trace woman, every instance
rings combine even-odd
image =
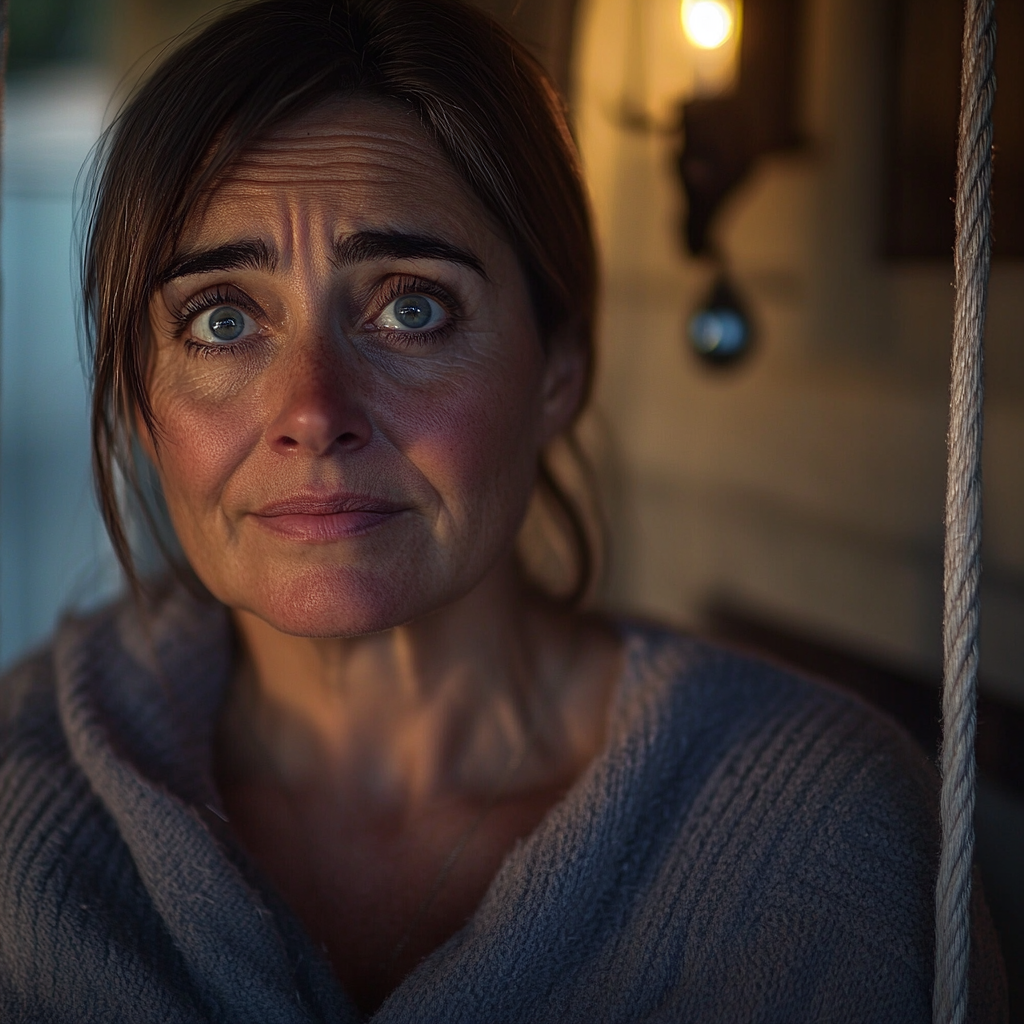
[[[583,614],[530,581],[516,544],[528,506],[540,493],[577,545],[575,599],[586,589],[586,534],[544,460],[580,414],[591,375],[596,266],[576,159],[557,96],[540,68],[496,26],[452,0],[263,0],[228,12],[168,58],[121,114],[108,136],[85,256],[85,302],[93,336],[95,470],[108,527],[131,581],[136,581],[120,497],[140,454],[155,472],[183,560],[177,579],[60,629],[51,647],[10,674],[2,693],[0,1004],[4,1020],[59,1021],[665,1021],[930,1020],[934,774],[905,738],[851,697],[660,629]],[[978,1020],[998,1019],[1001,988],[990,929],[979,901],[973,999]]]

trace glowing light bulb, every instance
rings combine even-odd
[[[730,4],[721,0],[683,0],[681,7],[681,19],[686,36],[692,44],[701,49],[712,50],[724,45],[732,35],[735,27],[735,20]]]

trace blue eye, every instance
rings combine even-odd
[[[201,314],[191,324],[191,333],[195,339],[211,346],[231,343],[247,335],[257,333],[259,329],[248,316],[236,307],[223,305]]]
[[[446,318],[446,312],[436,300],[419,293],[411,293],[401,296],[390,304],[376,320],[377,326],[386,330],[401,331],[405,330],[420,331],[440,325]]]
[[[421,295],[404,296],[395,302],[393,308],[396,319],[409,328],[419,329],[430,323],[431,315],[430,301]]]
[[[233,341],[241,335],[244,329],[244,315],[237,310],[224,306],[215,310],[209,315],[208,324],[211,334],[219,340],[224,341]]]

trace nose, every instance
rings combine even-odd
[[[285,366],[276,403],[277,412],[267,430],[266,441],[272,449],[281,453],[304,452],[318,456],[358,450],[368,443],[372,435],[372,425],[366,409],[361,376],[358,369],[347,365],[336,345],[328,343],[294,357]]]

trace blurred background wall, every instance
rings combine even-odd
[[[915,159],[936,170],[940,201],[948,152],[931,153],[929,139],[952,139],[952,126],[928,116],[931,92],[957,88],[927,62],[945,46],[936,4],[904,0],[758,0],[762,11],[788,11],[795,20],[792,48],[794,143],[759,156],[711,221],[708,252],[694,257],[682,241],[687,202],[679,180],[680,102],[700,87],[701,73],[683,49],[678,0],[479,0],[532,47],[568,91],[602,248],[605,286],[595,406],[583,428],[604,492],[611,544],[605,603],[700,630],[746,636],[778,655],[786,638],[793,658],[830,675],[872,679],[883,706],[914,705],[926,747],[938,714],[935,692],[941,657],[941,576],[947,370],[952,307],[952,265],[942,227],[918,249],[898,231],[897,201],[921,220],[905,169]],[[62,606],[102,601],[117,589],[117,576],[90,494],[85,394],[74,314],[73,194],[76,175],[102,125],[170,38],[215,5],[202,0],[11,0],[11,69],[4,143],[2,261],[4,287],[0,508],[0,663],[6,664],[46,636]],[[999,209],[988,323],[982,667],[983,725],[1018,722],[1024,701],[1024,230]],[[1014,973],[1024,977],[1024,752],[1005,734],[980,791],[979,838],[990,895]],[[700,359],[685,335],[688,321],[723,268],[741,297],[755,332],[750,354],[723,368]],[[998,0],[1001,21],[998,117],[1024,125],[1024,34],[1024,3]],[[1024,187],[1014,145],[996,122],[1003,196]],[[924,72],[924,88],[901,78],[901,56]]]
[[[724,205],[713,233],[756,324],[758,345],[747,360],[718,373],[687,352],[684,323],[711,283],[712,260],[687,258],[678,239],[683,196],[670,170],[676,138],[623,128],[611,115],[627,89],[624,44],[636,3],[594,0],[582,12],[575,89],[578,125],[605,259],[606,285],[598,404],[610,443],[615,551],[610,592],[618,603],[699,624],[716,603],[750,609],[902,665],[932,672],[940,666],[941,557],[948,357],[952,309],[952,259],[895,262],[882,256],[885,202],[886,55],[885,6],[851,0],[807,0],[803,11],[799,107],[804,146],[763,159]],[[1024,262],[996,260],[992,278],[987,339],[983,676],[990,690],[1024,703]],[[653,108],[659,92],[656,65],[647,77],[647,104]]]
[[[99,3],[70,0],[16,0],[11,6],[10,68],[4,126],[0,263],[3,281],[0,454],[0,663],[4,665],[47,636],[64,605],[99,601],[116,591],[118,580],[92,495],[85,386],[76,333],[76,271],[73,265],[73,194],[78,173],[99,133],[114,79],[107,58],[108,11]]]

